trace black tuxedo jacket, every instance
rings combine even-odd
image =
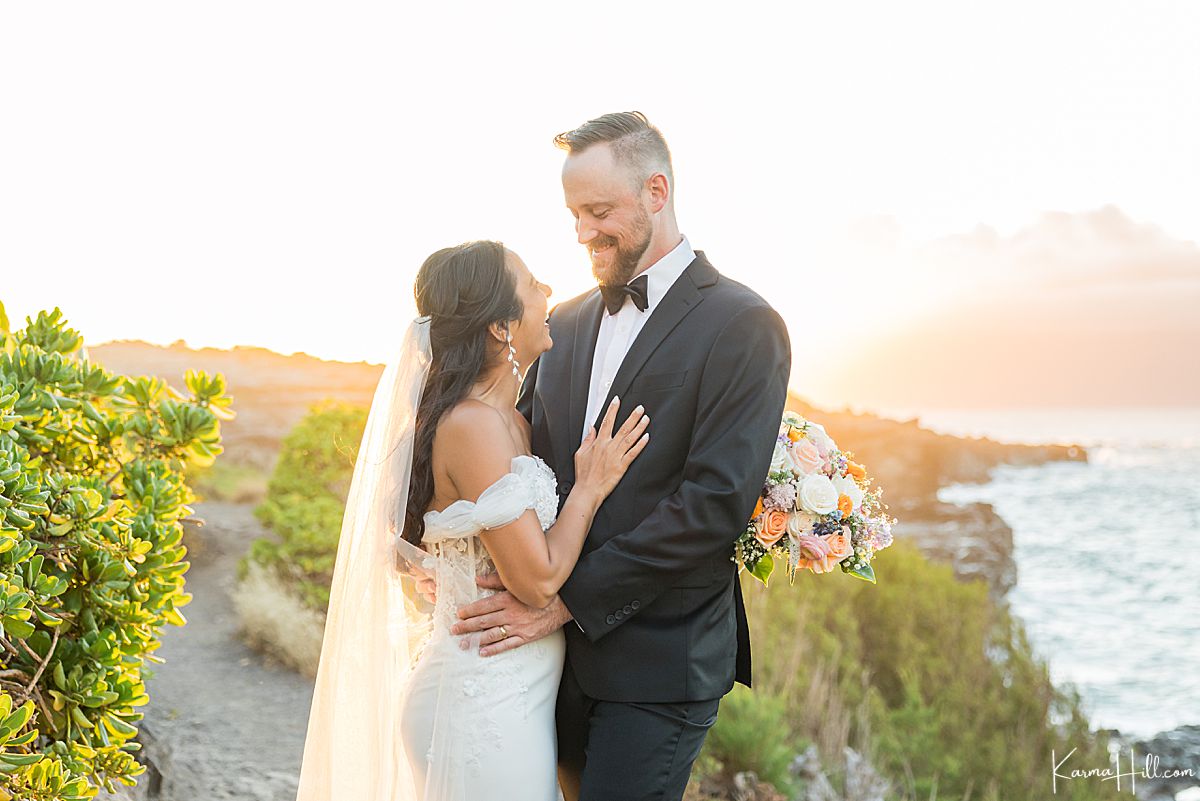
[[[605,400],[621,396],[617,427],[639,403],[650,416],[651,440],[598,511],[576,566],[559,594],[577,622],[566,624],[567,656],[584,692],[600,700],[631,702],[682,702],[720,698],[738,681],[750,685],[750,645],[743,601],[732,557],[734,544],[752,513],[766,477],[786,399],[792,352],[786,328],[778,313],[754,291],[720,274],[700,251],[655,308],[626,354]],[[554,307],[549,322],[554,345],[528,368],[517,406],[532,425],[532,449],[557,472],[560,509],[574,482],[574,455],[582,439],[593,356],[604,306],[598,288]]]

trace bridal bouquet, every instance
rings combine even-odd
[[[768,475],[754,514],[736,543],[735,559],[739,566],[766,584],[778,560],[784,563],[791,581],[800,570],[826,574],[839,566],[842,571],[874,583],[875,577],[871,563],[875,554],[892,543],[891,526],[897,521],[888,517],[881,501],[882,488],[870,489],[871,480],[862,465],[851,460],[852,453],[839,450],[822,426],[790,411],[784,413]]]

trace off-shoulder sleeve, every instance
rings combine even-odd
[[[485,529],[501,527],[516,520],[529,508],[537,508],[538,484],[537,462],[529,456],[518,456],[513,459],[511,472],[505,474],[483,491],[475,502],[463,499],[454,502],[440,512],[428,512],[425,517],[426,528],[424,542],[431,543],[452,539],[473,536]]]
[[[524,471],[507,473],[481,493],[472,510],[473,521],[482,529],[489,529],[504,526],[518,519],[526,510],[535,506],[536,500],[536,487]]]

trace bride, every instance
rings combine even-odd
[[[648,442],[648,417],[639,406],[614,433],[619,401],[615,398],[598,429],[591,429],[575,455],[577,480],[560,510],[553,471],[530,451],[529,424],[515,408],[522,368],[552,346],[547,321],[548,286],[537,281],[517,255],[496,242],[478,241],[436,251],[420,267],[415,286],[418,312],[376,389],[350,487],[334,569],[321,654],[307,730],[297,801],[479,801],[511,799],[557,800],[554,706],[565,653],[562,631],[486,660],[478,655],[479,640],[450,634],[458,607],[494,592],[477,588],[475,576],[496,570],[510,592],[529,606],[547,606],[571,572],[598,507]],[[417,582],[437,584],[433,609],[415,589]]]

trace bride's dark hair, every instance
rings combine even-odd
[[[414,286],[418,313],[430,316],[431,363],[418,408],[415,424],[412,467],[403,530],[404,539],[416,545],[421,543],[424,532],[423,516],[433,498],[432,446],[438,423],[445,414],[466,396],[492,358],[495,346],[487,327],[492,323],[505,323],[522,317],[524,309],[516,290],[516,282],[505,262],[505,248],[500,242],[481,240],[439,250],[428,257],[419,269]]]

